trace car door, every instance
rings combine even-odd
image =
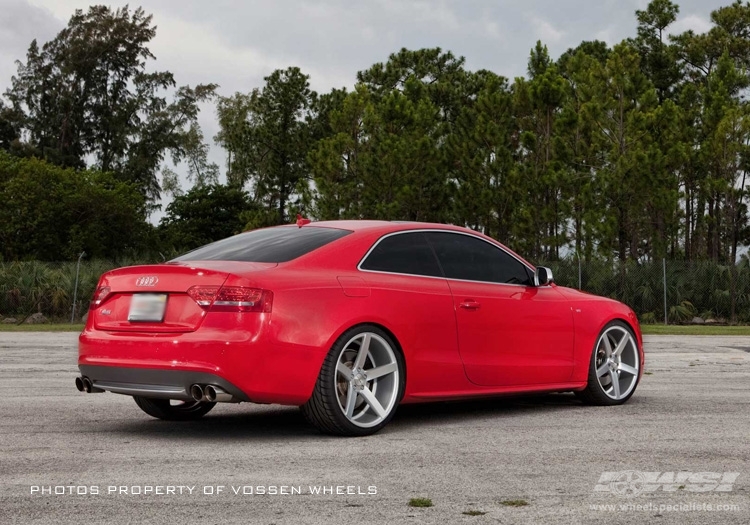
[[[371,291],[367,306],[377,317],[387,321],[386,325],[396,336],[407,358],[407,394],[434,393],[438,391],[460,391],[466,389],[466,378],[457,345],[456,326],[452,295],[435,256],[422,231],[407,231],[389,234],[379,239],[365,256],[358,267]]]
[[[456,232],[431,232],[426,235],[437,256],[450,287],[453,298],[457,327],[459,351],[468,379],[477,385],[490,386],[532,385],[565,383],[572,375],[574,335],[572,311],[566,299],[552,286],[533,286],[533,272],[515,257],[499,247],[480,237]]]

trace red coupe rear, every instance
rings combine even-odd
[[[165,420],[193,419],[204,415],[218,402],[276,403],[301,406],[308,420],[327,433],[361,436],[378,431],[393,417],[398,404],[525,392],[575,392],[585,403],[605,405],[623,404],[633,394],[642,373],[644,360],[640,330],[633,311],[621,303],[555,285],[548,268],[535,268],[494,240],[468,229],[447,225],[369,221],[331,221],[250,231],[203,247],[167,263],[118,269],[102,275],[80,340],[78,389],[87,392],[112,392],[131,396],[146,413]]]

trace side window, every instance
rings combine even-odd
[[[381,240],[363,262],[360,267],[365,270],[370,270],[406,274],[442,277],[442,273],[431,249],[427,242],[423,233],[419,232],[392,235]]]
[[[531,285],[530,275],[525,266],[509,254],[485,241],[466,235],[440,232],[431,232],[426,235],[437,255],[446,277],[465,280],[501,283]]]

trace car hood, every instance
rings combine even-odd
[[[619,301],[606,297],[597,295],[580,290],[561,286],[557,286],[557,290],[564,295],[567,299],[575,301],[602,301],[623,304]]]

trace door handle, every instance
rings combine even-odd
[[[471,299],[467,299],[460,303],[459,307],[464,309],[471,310],[475,310],[480,308],[480,303],[477,302]]]

